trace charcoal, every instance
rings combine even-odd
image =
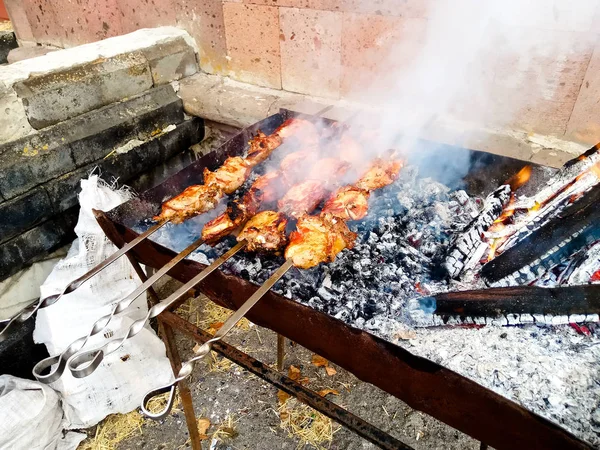
[[[480,246],[482,234],[487,230],[500,215],[511,197],[511,189],[509,185],[503,185],[490,194],[485,200],[484,207],[479,214],[463,231],[452,243],[444,266],[450,278],[458,278],[471,256]]]

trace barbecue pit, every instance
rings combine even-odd
[[[410,321],[406,314],[409,299],[449,289],[450,285],[437,270],[452,237],[468,224],[479,207],[474,197],[487,195],[522,168],[523,163],[514,159],[429,143],[420,142],[418,151],[408,161],[398,183],[371,199],[370,214],[365,221],[352,225],[361,236],[355,251],[342,253],[335,262],[302,272],[292,271],[248,313],[249,319],[289,338],[352,372],[358,377],[379,387],[409,404],[496,448],[514,448],[515,442],[533,448],[588,448],[586,443],[553,423],[469,379],[443,367],[444,359],[434,354],[433,348],[443,346],[434,339],[409,349],[443,363],[427,360],[390,341],[397,325]],[[191,185],[202,181],[202,168],[215,169],[227,156],[242,155],[246,143],[259,129],[268,134],[295,112],[283,111],[247,128],[223,146],[137,198],[98,218],[107,236],[120,247],[150,225],[147,220],[159,211],[161,203]],[[220,272],[214,272],[201,283],[200,289],[219,305],[237,309],[256,289],[254,282],[263,282],[282,261],[274,257],[239,254]],[[179,226],[167,226],[130,252],[140,263],[159,269],[196,237],[199,225],[215,215],[190,220]],[[168,273],[181,281],[188,281],[205,266],[196,261],[186,259]],[[224,242],[213,249],[202,246],[194,258],[207,262],[231,247],[231,242]],[[436,171],[436,157],[440,151],[451,153],[451,160],[468,162]],[[476,330],[445,330],[449,347],[465,341],[465,334]],[[530,336],[530,344],[545,345],[557,336],[542,331],[538,338]],[[556,170],[535,166],[532,179],[547,177]],[[415,275],[425,275],[427,283],[417,285]],[[388,236],[407,241],[398,247]],[[564,423],[572,428],[584,418]],[[483,332],[491,341],[493,328]],[[451,333],[464,335],[454,341]],[[511,394],[488,382],[505,395]],[[484,343],[478,346],[482,352],[486,350]],[[421,338],[429,331],[419,331]],[[534,403],[525,405],[535,410]]]

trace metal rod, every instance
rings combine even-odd
[[[240,308],[230,315],[221,328],[216,332],[214,336],[200,347],[194,351],[194,356],[184,363],[182,367],[174,381],[168,384],[149,391],[145,396],[142,402],[141,409],[143,414],[152,419],[159,420],[167,416],[174,402],[177,384],[191,375],[196,362],[209,354],[214,343],[220,341],[247,313],[271,288],[293,265],[292,260],[288,258],[255,293],[242,304]],[[169,393],[165,407],[160,411],[156,413],[149,411],[146,406],[154,397],[162,395],[167,392]]]
[[[193,450],[201,450],[201,443],[194,409],[192,396],[188,384],[185,382],[180,385],[180,396],[192,447]],[[159,334],[162,338],[165,344],[168,359],[169,359],[174,375],[176,375],[181,367],[181,359],[177,348],[174,334],[172,328],[158,316],[158,324]],[[154,275],[152,268],[148,267],[148,274],[145,273],[136,259],[128,253],[127,256],[140,279],[145,283],[148,279],[147,275]],[[150,285],[148,292],[150,298],[149,303],[153,306],[159,302],[160,300],[154,289]]]
[[[61,297],[74,291],[126,253],[148,237],[169,222],[165,221],[155,225],[139,235],[92,269],[67,285],[62,292],[40,299],[21,310],[4,323],[0,323],[0,342],[4,341],[8,335],[8,330],[12,328],[16,322],[24,322],[34,315],[38,309],[49,306],[57,302]],[[96,210],[92,210],[96,214]]]
[[[62,353],[42,359],[33,368],[33,374],[38,381],[48,384],[58,380],[62,375],[70,358],[82,350],[91,337],[100,333],[109,325],[115,315],[119,314],[129,308],[134,301],[143,293],[148,290],[152,297],[153,290],[149,288],[159,279],[166,274],[181,261],[187,257],[203,243],[203,239],[198,239],[191,244],[170,261],[153,274],[150,278],[147,278],[143,271],[135,259],[128,254],[126,254],[138,275],[143,280],[142,284],[126,297],[115,304],[112,310],[109,314],[103,316],[96,320],[88,334],[73,341]],[[155,304],[160,300],[155,296]],[[141,274],[136,268],[138,266]]]
[[[230,345],[221,341],[214,344],[213,350],[238,365],[283,391],[298,398],[302,402],[330,418],[372,443],[384,449],[399,449],[410,450],[411,448],[385,432],[309,389]],[[163,321],[175,329],[189,336],[200,344],[204,344],[213,337],[172,312],[166,312],[160,315]]]
[[[278,372],[283,370],[285,355],[285,336],[281,335],[282,334],[277,334],[277,368]]]
[[[99,366],[105,356],[115,351],[122,346],[125,341],[134,336],[142,330],[148,320],[159,315],[188,292],[192,288],[217,269],[226,261],[246,246],[246,240],[240,242],[206,268],[199,274],[164,300],[150,308],[144,318],[134,321],[130,326],[124,337],[116,339],[110,340],[98,348],[91,350],[78,352],[70,358],[67,365],[75,378],[82,378],[88,376]]]

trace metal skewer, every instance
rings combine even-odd
[[[108,341],[102,346],[92,350],[77,353],[69,360],[67,364],[74,377],[79,378],[85,377],[93,373],[100,364],[105,356],[119,349],[126,340],[134,336],[141,331],[149,319],[157,316],[168,308],[199,283],[205,278],[217,269],[226,261],[246,246],[247,242],[243,240],[233,247],[227,252],[218,258],[195,277],[167,298],[149,309],[145,317],[132,323],[124,337]]]
[[[213,338],[206,342],[194,352],[194,356],[183,364],[174,381],[168,384],[150,391],[145,395],[141,407],[143,414],[152,419],[159,420],[167,416],[171,409],[174,402],[177,384],[191,375],[196,362],[209,354],[212,346],[216,342],[221,340],[248,312],[276,283],[293,265],[292,260],[288,259],[277,270],[250,298],[243,303],[241,307],[230,316],[216,333]],[[151,412],[147,408],[148,403],[155,397],[163,394],[169,391],[169,395],[165,407],[160,412],[156,413]],[[179,297],[196,284],[195,279],[193,279],[181,288],[172,295]]]
[[[114,316],[126,310],[134,301],[160,278],[167,273],[176,265],[204,243],[204,239],[198,239],[191,244],[176,256],[142,284],[126,297],[115,305],[110,313],[100,318],[94,323],[92,328],[88,335],[79,338],[74,341],[60,354],[43,359],[34,366],[33,370],[33,374],[38,381],[48,384],[53,382],[60,378],[64,371],[67,360],[81,350],[87,342],[89,338],[103,331],[109,324]],[[57,366],[53,369],[49,368],[56,364]],[[51,370],[47,373],[44,373],[47,369]]]
[[[95,267],[75,280],[65,287],[62,292],[47,297],[43,299],[39,299],[23,309],[3,323],[0,323],[0,342],[4,341],[8,335],[8,330],[17,322],[23,323],[30,318],[40,309],[51,305],[57,302],[64,295],[71,293],[111,264],[159,229],[169,222],[165,221],[154,225],[121,248]]]

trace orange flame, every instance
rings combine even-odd
[[[600,179],[600,163],[598,163],[591,167],[591,171],[596,177]]]
[[[533,168],[529,165],[523,167],[520,171],[508,180],[505,184],[509,184],[513,193],[517,189],[522,186],[530,180],[532,169]]]

